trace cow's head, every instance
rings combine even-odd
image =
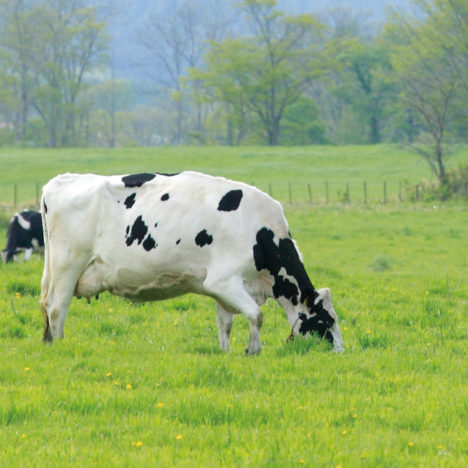
[[[311,294],[307,295],[303,302],[304,306],[304,312],[299,313],[298,333],[304,335],[312,334],[316,333],[319,337],[327,339],[333,345],[334,351],[340,352],[344,351],[344,345],[341,333],[338,324],[338,318],[332,303],[330,290],[327,288],[322,288]]]

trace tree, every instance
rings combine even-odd
[[[38,57],[36,66],[39,71],[40,84],[35,90],[33,98],[33,105],[43,121],[48,133],[48,146],[55,147],[61,145],[77,144],[76,119],[80,112],[79,99],[83,87],[85,74],[104,61],[105,41],[103,35],[105,24],[97,19],[97,12],[95,8],[87,6],[86,0],[46,0],[41,3],[36,12],[36,20],[41,27],[42,35],[38,38],[42,48],[42,52]]]
[[[243,0],[239,6],[250,21],[253,36],[229,40],[219,43],[212,43],[210,53],[207,58],[208,85],[212,88],[218,88],[215,93],[229,108],[237,111],[237,116],[246,109],[254,113],[262,123],[268,145],[277,145],[279,141],[281,123],[285,110],[299,99],[311,81],[323,72],[323,66],[320,62],[320,37],[323,27],[315,18],[309,15],[287,16],[277,10],[275,0]]]
[[[367,123],[368,133],[367,141],[372,144],[381,142],[381,124],[384,114],[385,106],[392,92],[393,84],[388,78],[391,67],[387,49],[378,43],[364,43],[358,39],[347,41],[347,47],[339,57],[343,67],[340,93],[352,107],[357,118]]]
[[[387,38],[392,44],[392,63],[395,70],[395,76],[402,89],[400,96],[402,104],[412,111],[422,132],[419,141],[413,147],[427,162],[432,171],[442,184],[446,178],[446,166],[449,153],[446,144],[447,134],[456,119],[457,113],[460,109],[459,102],[466,98],[467,67],[467,41],[468,3],[457,0],[414,0],[420,15],[409,20],[395,14],[387,27]]]
[[[313,99],[309,97],[300,97],[295,103],[287,107],[284,114],[284,122],[282,127],[281,142],[285,145],[300,145],[321,144],[326,143],[325,132],[325,125],[320,119],[318,109]]]
[[[3,20],[0,25],[0,45],[4,52],[1,56],[1,67],[4,71],[4,76],[2,89],[5,95],[1,102],[7,103],[7,112],[14,127],[15,140],[25,141],[29,114],[31,110],[31,102],[33,90],[37,84],[38,72],[35,66],[36,58],[41,52],[40,46],[37,39],[40,26],[37,21],[34,2],[30,0],[0,0],[0,16]]]
[[[173,142],[180,145],[183,141],[184,133],[184,121],[188,119],[189,112],[186,105],[186,89],[183,85],[182,79],[188,75],[188,70],[201,65],[208,41],[220,39],[225,33],[229,19],[223,16],[222,2],[218,0],[211,0],[206,2],[183,0],[173,11],[151,16],[144,30],[140,31],[139,42],[146,51],[149,58],[150,76],[157,86],[164,88],[176,108],[176,130]],[[202,110],[195,99],[195,129],[200,132],[202,125]],[[190,81],[195,97],[199,84],[197,80]]]

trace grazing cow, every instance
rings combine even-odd
[[[25,252],[24,256],[25,260],[29,259],[34,248],[44,247],[43,231],[42,226],[41,213],[36,211],[26,210],[21,211],[23,212],[17,213],[11,218],[7,234],[7,244],[5,249],[3,249],[1,254],[3,263],[11,262],[17,255],[23,251]]]
[[[261,351],[260,333],[263,317],[259,306],[272,296],[285,310],[293,335],[307,335],[315,332],[332,343],[336,351],[343,351],[343,342],[329,289],[316,290],[309,279],[295,241],[291,238],[281,205],[266,194],[250,185],[186,170],[179,174],[146,173],[121,176],[66,174],[58,176],[47,183],[43,190],[41,206],[45,237],[45,266],[41,286],[41,306],[45,317],[44,340],[51,341],[57,337],[62,338],[67,309],[73,295],[89,299],[104,290],[137,301],[156,301],[190,292],[210,296],[216,300],[217,322],[221,349],[228,350],[233,314],[242,313],[250,323],[250,338],[246,354],[257,354]]]

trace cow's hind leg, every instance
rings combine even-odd
[[[260,336],[260,330],[262,325],[263,319],[262,313],[259,306],[245,289],[240,278],[232,278],[224,280],[217,279],[211,283],[208,278],[205,282],[205,286],[208,292],[217,299],[225,309],[234,313],[242,313],[248,319],[250,327],[250,335],[248,348],[246,350],[246,354],[253,355],[260,353],[261,349]]]
[[[219,340],[220,349],[224,351],[229,351],[229,347],[230,335],[232,327],[233,321],[233,314],[225,309],[221,304],[217,302],[216,307],[217,317],[217,321]]]
[[[41,304],[44,315],[45,322],[43,340],[46,341],[53,341],[54,338],[63,338],[63,331],[68,308],[72,298],[76,284],[76,280],[64,274],[61,278],[51,282],[46,295]]]

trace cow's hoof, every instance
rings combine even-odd
[[[245,355],[248,356],[255,356],[260,354],[261,350],[262,349],[255,351],[250,351],[249,348],[246,348],[245,351]]]

